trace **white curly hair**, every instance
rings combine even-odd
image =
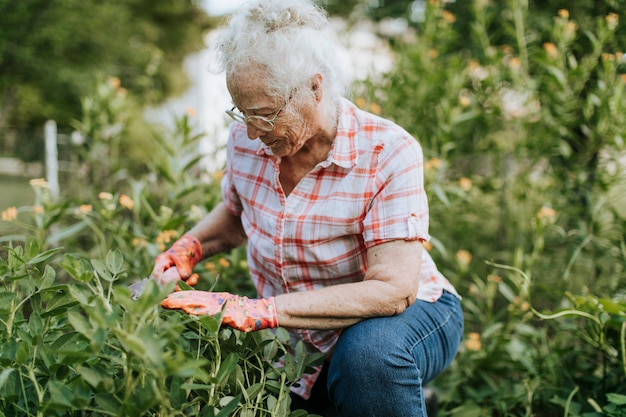
[[[215,60],[212,66],[214,72],[225,72],[227,78],[242,69],[253,67],[261,68],[260,75],[269,95],[283,97],[286,101],[296,89],[309,85],[312,78],[317,74],[322,74],[325,98],[334,101],[345,93],[345,79],[337,57],[337,43],[325,11],[308,0],[256,0],[245,3],[241,9],[233,14],[213,46]]]

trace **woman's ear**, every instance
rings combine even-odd
[[[321,73],[320,75],[319,73],[312,77],[310,85],[311,90],[313,93],[316,99],[317,103],[321,102],[323,94],[323,88],[322,83],[323,79]]]

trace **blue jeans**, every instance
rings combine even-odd
[[[344,330],[335,348],[328,372],[328,393],[340,417],[423,417],[427,415],[423,398],[423,385],[441,373],[454,359],[463,335],[463,316],[459,299],[445,291],[443,296],[434,304],[418,300],[400,315],[369,319],[356,324]]]

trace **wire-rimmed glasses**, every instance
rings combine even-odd
[[[235,105],[229,110],[225,111],[232,119],[241,124],[246,125],[249,123],[258,129],[267,132],[272,132],[275,128],[275,122],[280,113],[284,108],[288,102],[285,102],[276,112],[271,115],[267,116],[263,116],[255,115],[246,116],[239,111]]]

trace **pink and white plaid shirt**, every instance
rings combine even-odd
[[[362,281],[367,268],[367,248],[393,239],[428,241],[428,205],[423,183],[423,157],[420,145],[403,129],[391,122],[361,110],[346,99],[341,100],[336,138],[329,155],[301,180],[289,195],[285,195],[279,182],[279,159],[259,140],[249,140],[244,126],[235,123],[231,127],[227,150],[227,165],[222,184],[222,197],[229,210],[240,216],[247,236],[248,263],[252,279],[261,297],[268,297],[290,292],[308,291],[339,284]],[[433,302],[440,297],[444,289],[456,295],[455,289],[437,269],[428,252],[423,250],[421,279],[417,292],[417,299]],[[341,331],[289,329],[294,341],[302,340],[313,350],[320,351],[330,356]],[[316,375],[304,375],[299,387],[292,390],[307,399]]]

